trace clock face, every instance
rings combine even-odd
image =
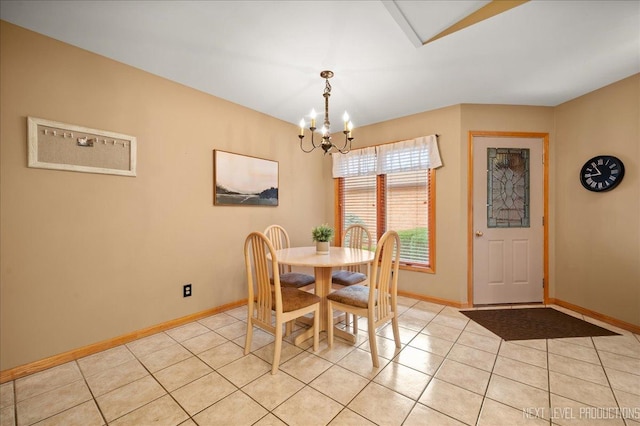
[[[614,188],[622,181],[624,174],[624,166],[621,160],[613,156],[599,155],[587,161],[582,168],[580,172],[580,182],[586,189],[595,192],[602,192],[610,190]]]

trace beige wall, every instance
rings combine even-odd
[[[556,135],[555,178],[556,254],[555,298],[640,326],[640,175],[638,171],[640,164],[640,74],[628,78],[556,107]],[[579,170],[587,160],[599,154],[615,155],[625,163],[625,177],[616,189],[604,193],[592,193],[583,188],[578,179]]]
[[[323,177],[323,163],[330,160],[321,156],[301,153],[295,126],[110,60],[36,34],[1,21],[0,72],[1,239],[0,278],[0,371],[245,298],[246,296],[242,254],[243,237],[253,230],[262,230],[271,223],[285,224],[295,244],[310,244],[310,227],[326,221],[324,193],[316,190]],[[136,136],[138,141],[138,177],[127,177],[27,168],[27,115]],[[220,149],[279,161],[280,205],[276,207],[221,207],[212,205],[212,149]],[[182,284],[193,283],[193,297],[182,298]]]
[[[245,298],[241,251],[245,234],[273,223],[286,224],[295,245],[308,244],[311,226],[333,220],[333,189],[329,156],[303,154],[298,148],[295,126],[3,22],[0,26],[0,58],[0,371]],[[356,129],[355,148],[437,133],[444,166],[436,171],[436,274],[401,271],[400,290],[458,303],[467,303],[467,135],[470,130],[545,132],[550,133],[550,296],[620,319],[640,326],[640,179],[638,175],[639,143],[639,76],[635,76],[555,108],[516,106],[456,105]],[[27,168],[26,117],[31,116],[137,136],[138,140],[138,176],[134,178]],[[212,205],[212,149],[219,149],[275,160],[280,164],[280,207],[257,207],[218,207]],[[581,188],[576,175],[584,160],[598,153],[613,153],[624,160],[628,172],[620,187],[608,194],[591,194]],[[193,282],[193,297],[182,299],[181,286]]]

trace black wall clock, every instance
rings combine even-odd
[[[580,172],[580,182],[586,189],[595,192],[602,192],[611,190],[617,186],[623,179],[625,170],[622,161],[616,157],[605,155],[599,155],[587,161],[583,166]]]

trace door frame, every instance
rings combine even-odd
[[[473,271],[474,263],[473,242],[474,228],[473,216],[474,210],[473,193],[474,185],[473,176],[473,171],[474,146],[473,141],[475,137],[514,138],[538,138],[542,139],[543,147],[543,254],[543,278],[544,282],[543,293],[543,303],[548,304],[549,276],[548,236],[549,224],[548,202],[549,184],[549,133],[525,132],[490,131],[468,131],[468,209],[467,254],[468,258],[467,289],[467,307],[473,307]]]

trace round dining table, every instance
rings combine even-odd
[[[286,265],[314,268],[315,282],[315,294],[321,298],[320,309],[320,331],[325,331],[327,327],[328,310],[327,305],[327,295],[331,292],[332,278],[332,269],[346,266],[367,264],[367,276],[370,276],[370,269],[375,253],[371,251],[356,248],[340,247],[330,247],[329,253],[325,254],[316,253],[316,246],[308,247],[295,247],[278,250],[275,253],[278,263]],[[296,345],[312,336],[312,330],[310,329],[294,338]],[[340,330],[335,330],[336,335],[355,343],[354,335]]]

